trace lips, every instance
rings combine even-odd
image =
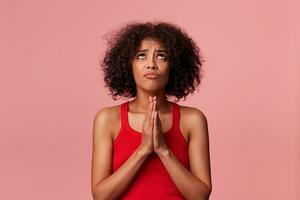
[[[149,78],[154,79],[159,77],[159,75],[158,75],[148,74],[150,75],[145,75],[145,77]]]
[[[155,73],[146,73],[144,76],[148,78],[154,79],[159,77],[159,74]]]

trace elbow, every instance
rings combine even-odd
[[[94,189],[92,189],[92,194],[93,200],[100,200],[100,196],[102,195],[99,195],[99,191]]]
[[[202,188],[197,191],[190,199],[191,200],[209,200],[210,195],[212,191],[212,189],[207,187],[203,188]]]
[[[209,188],[206,193],[205,200],[209,200],[210,195],[211,195],[212,190],[213,189]]]
[[[93,187],[92,190],[92,194],[93,200],[103,200],[104,199],[102,194],[101,189],[98,184],[98,187]]]
[[[102,195],[101,194],[99,191],[94,191],[92,192],[93,200],[105,200],[104,196]]]
[[[100,184],[96,187],[92,188],[92,192],[93,200],[111,200],[116,198],[110,196],[109,195],[105,190],[104,188],[100,186]]]

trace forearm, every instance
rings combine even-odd
[[[196,177],[180,162],[169,148],[164,148],[163,150],[157,153],[169,174],[178,189],[185,198],[189,200],[208,200],[210,195],[210,193],[209,189],[205,183]]]
[[[141,166],[148,156],[150,154],[141,147],[138,147],[134,152],[122,166],[110,176],[101,182],[96,188],[93,192],[93,196],[94,200],[114,199],[118,199],[119,196],[125,191],[136,174]]]

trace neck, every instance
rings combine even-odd
[[[138,93],[135,99],[131,101],[131,104],[133,108],[136,112],[146,113],[149,102],[150,104],[149,96],[153,97],[156,96],[156,107],[159,113],[162,113],[170,111],[169,102],[163,92],[160,93],[151,94],[147,93]]]

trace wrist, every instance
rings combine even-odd
[[[155,151],[158,155],[159,156],[166,156],[170,155],[171,151],[167,146],[163,146],[163,147],[158,148],[160,149],[155,150]]]
[[[147,148],[143,146],[140,146],[137,150],[137,154],[141,156],[147,156],[152,153],[151,152],[148,148]]]

